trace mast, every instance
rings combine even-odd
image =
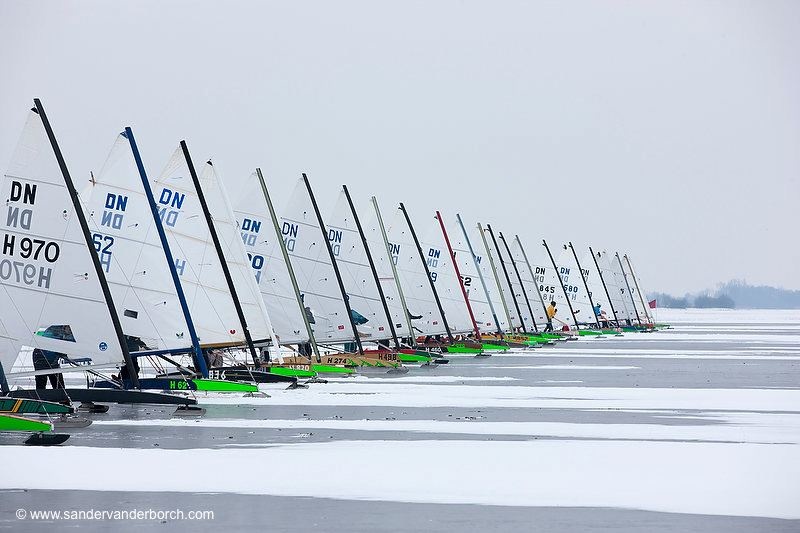
[[[352,311],[350,305],[346,292],[330,242],[327,231],[324,224],[309,181],[306,174],[302,172],[302,177],[306,187],[320,227],[331,262],[346,309],[348,316],[355,338],[359,354],[363,355],[363,349],[359,335],[352,315]]]
[[[391,267],[406,321],[409,329],[409,338],[412,346],[416,346],[414,330],[410,315],[396,268],[389,246],[387,235],[376,197],[372,195],[371,201],[375,210],[376,216],[384,243],[384,247],[388,255],[389,263]]]
[[[518,235],[515,235],[515,239],[522,253],[530,274],[535,284],[542,308],[546,316],[547,306],[541,293],[540,287],[536,277],[529,261],[525,250],[521,243]]]
[[[120,345],[124,360],[130,371],[131,381],[134,388],[139,388],[138,376],[133,370],[134,366],[113,300],[112,295],[95,247],[93,243],[90,231],[82,209],[79,197],[50,124],[40,100],[35,97],[34,102],[34,110],[41,119],[60,169],[69,194],[87,246],[101,287],[118,341]]]
[[[606,295],[608,300],[611,307],[612,314],[614,315],[617,326],[619,326],[619,319],[613,305],[613,301],[610,297],[610,295],[603,277],[602,272],[597,261],[597,257],[594,253],[591,247],[589,247],[590,254],[591,254],[601,281]]]
[[[396,348],[400,349],[400,344],[395,331],[393,319],[392,319],[378,275],[366,238],[348,189],[346,185],[343,185],[343,189],[350,208],[365,251],[368,262],[375,281],[384,311],[387,317],[392,337]]]
[[[452,249],[440,212],[437,209],[436,213],[436,217],[440,225],[451,259],[456,275],[459,281],[459,285],[466,304],[473,327],[477,338],[480,339],[480,332],[473,313],[466,290],[464,286],[464,281],[461,276],[458,267],[455,254]]]
[[[571,241],[568,242],[569,247],[572,251],[575,260],[577,265],[585,288],[588,296],[597,327],[601,329],[599,318],[595,312],[595,305],[592,299],[592,295],[589,289],[587,281],[580,264],[578,258]]]
[[[624,254],[623,258],[625,258],[634,281],[635,286],[639,295],[639,298],[643,306],[643,310],[647,319],[650,320],[650,318],[648,315],[648,307],[645,303],[645,300],[638,285],[638,281],[636,276],[633,270],[632,265],[627,254]]]
[[[503,243],[515,272],[520,285],[523,296],[532,320],[533,326],[535,331],[538,332],[538,327],[536,323],[534,314],[531,307],[528,297],[517,266],[514,260],[509,247],[502,233],[503,232],[498,232],[498,237]]]
[[[453,342],[453,337],[437,292],[426,261],[422,251],[421,246],[412,225],[409,217],[402,201],[399,206],[399,207],[403,214],[409,228],[421,260],[439,311],[442,317],[443,323],[450,341]]]
[[[260,168],[256,168],[257,174],[279,244],[295,295],[297,303],[300,309],[312,349],[318,363],[321,361],[320,353],[316,341],[313,330],[309,321],[294,272],[280,228],[276,214],[264,179]]]
[[[550,259],[554,269],[558,280],[563,292],[572,316],[577,329],[578,327],[578,322],[568,294],[562,280],[556,264],[548,246],[545,240],[543,240],[543,244],[545,248]]]
[[[506,316],[510,330],[513,330],[513,324],[511,317],[501,284],[488,243],[486,239],[484,231],[480,223],[478,223],[477,227],[481,236],[487,256],[489,259],[490,265],[498,290],[500,297]],[[499,321],[498,323],[498,329],[499,327]]]
[[[216,250],[231,297],[244,334],[246,343],[255,365],[258,366],[260,363],[237,293],[212,219],[204,194],[188,150],[185,140],[181,140],[180,144],[183,154],[188,166],[190,173],[213,243]]]
[[[505,277],[508,284],[510,293],[518,316],[520,321],[523,332],[528,332],[524,322],[520,308],[513,290],[508,272],[496,239],[490,225],[487,223],[487,230],[489,233],[494,246],[497,251],[499,260]],[[509,324],[512,332],[514,328],[512,323]]]
[[[0,394],[7,395],[10,391],[7,379],[1,361],[0,363]]]
[[[175,267],[174,259],[163,226],[148,178],[131,128],[126,126],[124,135],[128,140],[143,186],[154,222],[168,265],[172,279],[188,329],[193,348],[193,354],[196,367],[204,378],[208,378],[208,370],[196,332],[181,283]]]
[[[474,264],[478,273],[479,278],[489,305],[498,334],[502,336],[502,332],[497,315],[494,308],[488,288],[482,274],[481,269],[465,228],[459,213],[456,214],[457,221],[462,231]]]
[[[631,300],[637,320],[641,326],[642,323],[635,305],[635,301],[626,275],[620,258],[618,252],[614,252],[617,259],[629,294],[631,298]]]
[[[283,359],[278,338],[273,328],[271,319],[265,303],[263,300],[263,295],[259,295],[260,301],[264,313],[266,318],[266,323],[271,342],[267,350],[270,354],[270,349],[274,350],[279,362],[283,364]]]

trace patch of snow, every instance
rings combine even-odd
[[[431,503],[528,506],[561,506],[627,508],[666,512],[800,519],[797,496],[800,492],[800,445],[778,445],[656,442],[558,441],[339,441],[327,443],[282,444],[260,449],[203,449],[181,450],[68,447],[33,448],[21,446],[4,447],[3,456],[6,467],[0,481],[0,488],[146,491],[153,490],[153,474],[157,473],[158,491],[234,493]],[[134,465],[123,473],[99,469],[86,476],[87,464]],[[300,471],[325,475],[296,475]]]

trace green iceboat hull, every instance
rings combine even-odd
[[[316,372],[312,370],[307,370],[284,367],[272,367],[268,370],[273,374],[284,376],[300,378],[311,378],[316,376]]]
[[[562,340],[565,338],[561,335],[556,334],[541,332],[539,336],[544,339],[549,340]]]
[[[58,403],[31,399],[13,398],[6,397],[0,399],[0,413],[7,414],[67,414],[74,411],[71,407]]]
[[[52,425],[49,423],[25,418],[13,415],[0,414],[0,431],[42,432],[47,432],[52,431]]]
[[[258,388],[257,385],[247,383],[232,381],[209,379],[193,379],[192,381],[196,386],[196,390],[200,391],[217,392],[257,392]]]
[[[341,374],[346,375],[355,373],[355,370],[351,368],[341,367],[330,365],[316,364],[312,364],[311,367],[313,371],[317,373],[336,374]]]
[[[434,359],[428,355],[423,354],[427,352],[419,352],[412,354],[398,353],[398,359],[403,363],[426,363],[431,361]]]
[[[468,347],[462,343],[454,343],[456,344],[448,345],[442,349],[448,353],[465,354],[479,354],[483,353],[483,348],[476,348]]]
[[[579,330],[578,333],[579,336],[599,336],[605,334],[601,331],[597,330]]]
[[[509,350],[509,347],[505,345],[501,345],[490,343],[482,343],[482,348],[483,350],[492,351],[505,351]]]

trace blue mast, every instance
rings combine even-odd
[[[208,370],[193,323],[179,277],[163,226],[153,194],[131,128],[127,126],[122,134],[128,139],[145,191],[158,234],[165,254],[178,297],[188,328],[193,348],[193,353],[196,367],[201,373],[204,378],[208,378]]]

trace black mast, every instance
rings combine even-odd
[[[599,318],[595,312],[595,305],[592,300],[592,296],[591,292],[588,287],[588,284],[583,272],[576,253],[572,244],[571,241],[568,244],[573,253],[574,258],[583,282],[585,288],[587,292],[587,296],[589,297],[590,304],[592,307],[592,312],[594,315],[596,324],[599,330],[601,327]]]
[[[245,339],[255,365],[258,366],[260,362],[253,343],[242,307],[237,294],[219,239],[194,166],[186,143],[183,139],[180,144],[183,153],[205,217],[219,260],[221,264],[226,281],[227,286],[231,295],[235,309],[244,333]],[[208,164],[212,164],[209,160]]]
[[[550,259],[556,274],[556,276],[560,284],[572,316],[577,329],[578,325],[578,322],[568,294],[567,295],[566,289],[559,273],[558,268],[551,253],[547,244],[545,240],[543,240],[543,244],[545,248]]]
[[[351,210],[353,217],[355,223],[362,241],[369,265],[375,281],[384,311],[386,314],[393,340],[397,349],[401,347],[395,331],[393,320],[389,310],[376,268],[373,261],[369,247],[356,211],[350,195],[347,186],[343,184],[343,190]]]
[[[52,129],[40,100],[37,97],[34,101],[35,107],[33,111],[37,113],[41,119],[61,171],[77,217],[79,222],[101,287],[122,352],[124,360],[130,371],[131,381],[134,388],[139,388],[138,375],[133,370],[134,366],[121,325],[105,275],[94,245],[89,228],[82,209],[79,197]]]
[[[327,231],[322,218],[306,173],[302,173],[302,177],[306,187],[320,227],[326,247],[329,253],[329,255],[345,305],[348,316],[355,338],[356,343],[360,354],[363,355],[363,349],[356,325],[353,319],[352,312],[346,292],[330,242]]]
[[[614,309],[613,302],[611,298],[602,274],[602,272],[597,261],[597,257],[594,253],[592,248],[589,247],[590,254],[592,255],[597,271],[601,281],[608,300],[611,307],[612,314],[614,315],[618,327],[619,325],[619,319],[616,310]]]
[[[486,226],[496,250],[497,250],[502,269],[506,278],[514,305],[520,321],[523,332],[527,332],[518,302],[514,293],[510,278],[498,244],[490,225],[488,222]],[[511,331],[513,332],[513,324],[510,324]]]
[[[427,262],[422,251],[421,246],[412,225],[408,214],[402,202],[400,202],[399,207],[404,216],[417,249],[420,259],[421,260],[438,308],[441,315],[450,343],[454,340],[442,306],[428,267]]]
[[[523,283],[517,266],[510,251],[510,249],[502,233],[503,232],[498,232],[498,237],[503,243],[515,272],[521,288],[523,297],[524,297],[527,307],[529,311],[534,328],[535,331],[538,332],[538,327],[536,323],[534,314],[530,303]]]
[[[515,239],[519,247],[529,272],[537,290],[537,294],[540,300],[541,305],[546,317],[547,310],[547,306],[541,293],[540,285],[536,275],[531,265],[524,247],[522,245],[518,235],[515,235]],[[544,271],[541,275],[544,276]]]

